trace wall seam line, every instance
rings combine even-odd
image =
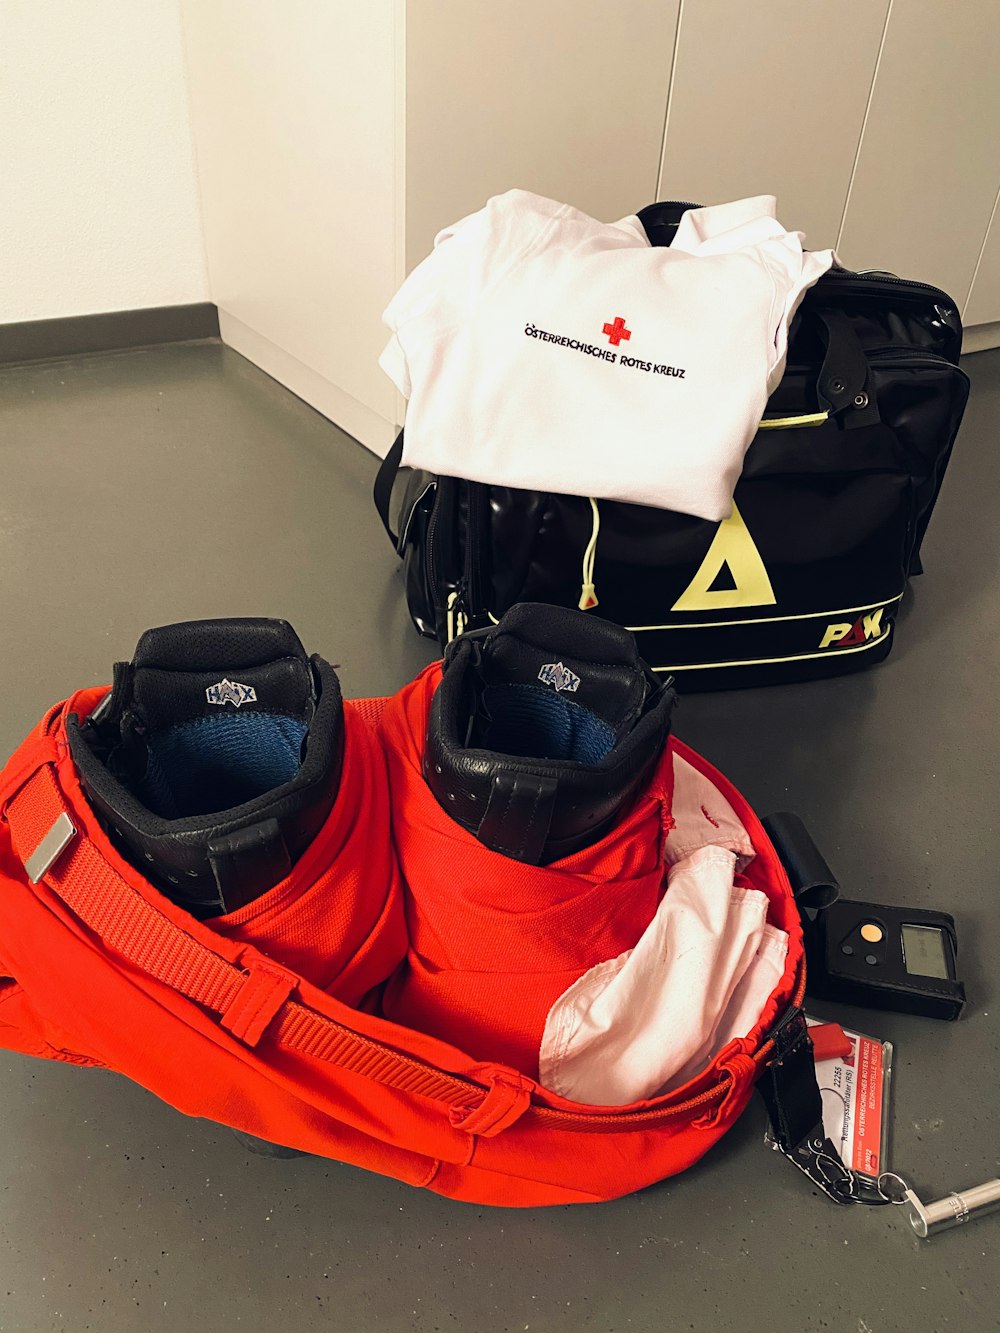
[[[970,306],[972,294],[997,212],[1000,201],[1000,189],[998,189],[978,256],[966,296],[961,308],[962,313]]]
[[[839,252],[842,241],[848,211],[875,91],[880,66],[893,9],[894,0],[889,0],[871,81],[849,181],[834,249]]]
[[[682,18],[685,0],[679,0],[672,52],[663,127],[657,171],[654,200],[659,201],[661,197],[665,153],[670,115],[672,103]]]

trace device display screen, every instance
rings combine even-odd
[[[902,924],[901,928],[905,968],[910,974],[945,979],[949,978],[947,962],[941,930],[935,927],[920,926],[909,924]]]

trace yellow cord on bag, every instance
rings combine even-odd
[[[581,592],[578,607],[582,610],[592,609],[599,605],[594,583],[594,575],[597,543],[600,530],[600,514],[597,500],[591,496],[589,500],[592,510],[593,519],[591,536],[583,555]]]
[[[595,591],[594,575],[597,543],[600,530],[600,514],[597,499],[589,496],[593,517],[591,537],[584,552],[582,566],[582,585],[578,606],[582,611],[596,608],[600,604]],[[794,416],[765,418],[760,421],[758,430],[775,430],[818,426],[823,424],[829,419],[829,412],[822,411]]]
[[[829,418],[829,412],[823,411],[814,413],[803,414],[796,416],[763,418],[758,425],[758,430],[770,430],[812,427],[823,425]]]

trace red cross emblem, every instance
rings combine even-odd
[[[622,340],[629,340],[631,337],[631,332],[626,326],[625,321],[622,317],[617,316],[612,323],[605,323],[603,326],[603,333],[608,336],[610,343],[617,347]]]

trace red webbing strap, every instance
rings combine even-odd
[[[388,1086],[438,1101],[447,1106],[476,1107],[488,1094],[481,1086],[453,1077],[382,1045],[286,997],[298,978],[266,960],[260,969],[243,970],[193,938],[134,890],[78,828],[76,836],[44,876],[44,882],[103,943],[136,969],[219,1015],[222,1025],[254,1044],[270,1021],[270,1031],[282,1045]],[[29,858],[61,814],[73,815],[62,795],[51,767],[47,763],[23,786],[6,810],[15,850],[22,861]],[[274,1002],[268,1005],[266,991],[271,978]]]

